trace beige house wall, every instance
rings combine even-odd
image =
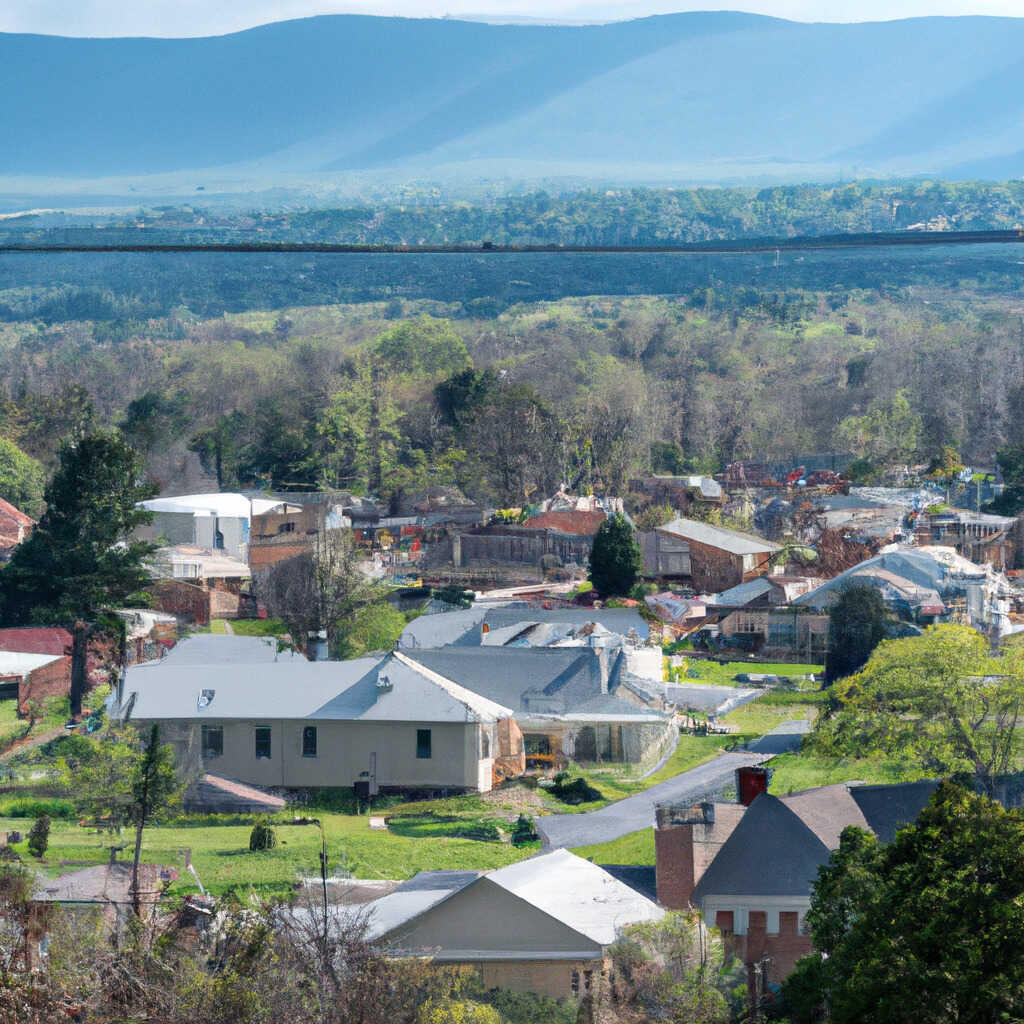
[[[484,986],[488,989],[498,987],[526,993],[534,993],[555,999],[583,997],[592,986],[596,991],[604,964],[599,960],[559,960],[555,961],[515,960],[466,963],[477,968]],[[578,988],[572,987],[575,973]]]
[[[223,756],[202,759],[202,770],[262,787],[295,787],[350,786],[370,765],[370,754],[376,753],[377,784],[382,787],[402,787],[490,789],[493,761],[482,757],[481,730],[491,728],[477,723],[400,723],[369,721],[318,721],[261,719],[224,721],[212,718],[203,722],[160,722],[163,733],[174,745],[180,759],[193,759],[200,746],[200,724],[223,727]],[[271,757],[255,758],[255,727],[266,726],[271,728]],[[317,757],[302,756],[302,730],[309,724],[317,727]],[[418,729],[431,730],[431,758],[416,758]]]

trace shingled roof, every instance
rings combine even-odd
[[[755,799],[697,884],[692,899],[695,904],[709,896],[752,895],[807,896],[820,867],[828,861],[830,851],[817,835],[781,800],[764,792]]]

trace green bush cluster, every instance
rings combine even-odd
[[[14,818],[39,818],[43,816],[53,819],[69,820],[74,818],[75,814],[74,806],[70,800],[55,798],[50,799],[34,798],[21,798],[12,800],[0,805],[0,816]]]

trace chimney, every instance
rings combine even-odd
[[[317,632],[310,631],[308,635],[307,653],[310,661],[324,661],[329,660],[329,656],[326,630],[321,630]]]
[[[759,795],[767,792],[771,774],[770,770],[759,766],[744,766],[736,769],[736,788],[739,803],[748,808]]]

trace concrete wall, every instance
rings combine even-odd
[[[212,717],[201,724],[223,727],[223,756],[201,760],[202,770],[262,787],[296,787],[350,786],[370,764],[370,754],[376,752],[377,780],[380,787],[490,789],[491,760],[480,757],[480,726],[476,723],[400,723],[356,721],[248,720],[219,720]],[[160,723],[168,741],[173,743],[179,759],[195,761],[200,742],[200,722]],[[271,730],[271,758],[255,758],[255,727],[268,726]],[[302,732],[306,724],[317,726],[317,757],[302,756]],[[431,758],[416,758],[418,728],[431,729]]]
[[[581,565],[586,564],[593,546],[593,538],[585,535],[566,534],[552,529],[532,529],[514,526],[483,527],[456,535],[452,540],[452,562],[457,567],[485,567],[493,565],[510,564],[537,566],[545,555],[554,556],[561,564],[575,563]]]

